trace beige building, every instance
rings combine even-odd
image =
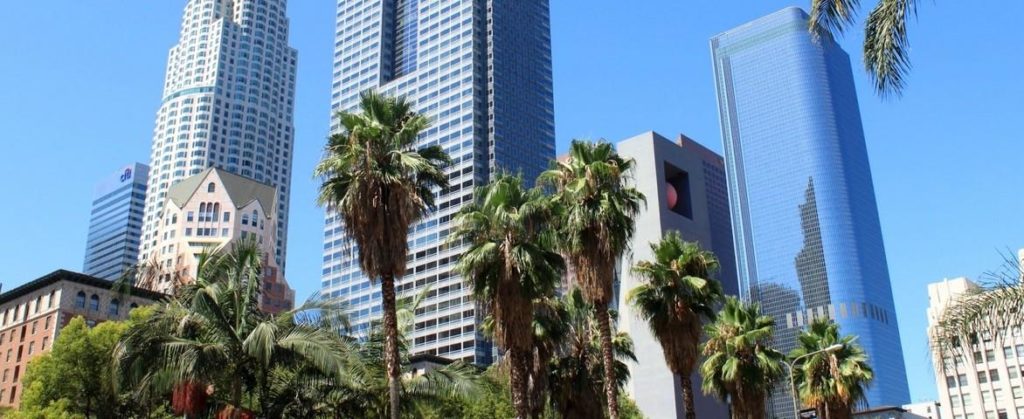
[[[940,362],[937,354],[933,355],[936,382],[939,398],[938,403],[942,419],[1024,419],[1024,381],[1022,377],[1024,365],[1024,339],[1020,327],[1014,327],[1001,339],[984,338],[963,355],[948,355]],[[964,294],[979,291],[981,287],[968,279],[962,278],[948,279],[928,285],[929,299],[928,317],[929,323],[929,337],[933,336],[933,330],[946,308]]]
[[[130,310],[138,306],[149,304],[163,296],[146,290],[135,289],[130,293],[121,294],[111,291],[114,282],[103,279],[64,270],[58,270],[0,295],[0,371],[0,406],[18,407],[22,390],[21,381],[30,360],[50,350],[62,327],[76,316],[82,316],[90,326],[103,321],[126,319]]]
[[[189,282],[195,278],[200,257],[244,240],[254,240],[263,251],[263,284],[261,298],[261,308],[268,313],[291,309],[294,303],[294,293],[283,276],[273,256],[275,251],[277,217],[276,192],[272,186],[218,169],[210,168],[177,183],[170,188],[159,225],[156,244],[147,262],[158,264],[164,273],[147,287],[159,292],[172,293],[177,284]]]

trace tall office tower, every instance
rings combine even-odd
[[[857,334],[877,374],[866,395],[869,406],[899,406],[909,402],[909,393],[879,219],[849,56],[828,36],[816,40],[808,31],[807,14],[797,8],[786,8],[713,37],[711,45],[725,155],[741,297],[759,302],[776,320],[776,341],[783,352],[793,349],[798,332],[813,318],[826,317],[837,321],[843,334]],[[792,416],[792,402],[787,385],[779,385],[771,404],[778,416]]]
[[[293,129],[293,108],[297,52],[288,45],[288,20],[286,16],[286,0],[190,0],[186,3],[179,43],[170,49],[162,102],[157,117],[151,155],[151,170],[147,193],[140,261],[147,261],[159,246],[157,224],[162,217],[168,189],[177,182],[212,166],[274,186],[277,190],[277,234],[275,254],[278,265],[284,268],[288,218],[288,202],[294,134]]]
[[[465,246],[445,244],[454,212],[473,199],[474,188],[487,182],[495,171],[521,172],[531,182],[554,156],[553,109],[548,0],[338,0],[332,111],[358,111],[360,93],[372,88],[386,95],[407,97],[420,113],[429,117],[433,125],[422,133],[417,145],[441,145],[454,160],[447,170],[451,187],[437,193],[437,210],[412,228],[409,237],[408,271],[398,285],[400,295],[414,295],[429,287],[431,292],[418,309],[412,339],[414,353],[426,353],[485,364],[491,362],[491,348],[476,332],[477,318],[470,292],[452,269]],[[380,292],[361,271],[339,217],[329,213],[325,219],[322,293],[349,301],[354,330],[364,330],[380,312]],[[337,121],[333,121],[332,131],[338,131]]]
[[[984,290],[980,286],[966,278],[956,278],[928,284],[929,306],[928,310],[929,334],[929,344],[933,348],[932,357],[940,409],[942,418],[958,419],[973,418],[1024,418],[1024,339],[1019,325],[1013,327],[996,340],[987,335],[962,353],[943,355],[936,350],[935,334],[934,330],[946,309],[960,298]]]
[[[621,156],[634,159],[637,165],[631,181],[647,198],[647,206],[636,219],[636,230],[631,243],[632,252],[619,263],[619,327],[632,337],[638,362],[629,364],[632,374],[626,389],[646,417],[656,418],[685,417],[680,381],[667,367],[661,345],[653,336],[648,325],[626,301],[629,292],[643,281],[631,269],[638,261],[654,259],[649,245],[659,241],[667,231],[678,231],[684,240],[695,241],[718,256],[722,269],[716,274],[727,294],[736,296],[737,288],[723,157],[682,135],[674,142],[654,132],[648,132],[617,143],[616,147]],[[695,412],[698,417],[727,417],[727,406],[695,390]],[[692,383],[699,388],[700,379],[695,373]]]
[[[141,234],[146,186],[149,168],[143,164],[135,163],[124,167],[98,184],[94,194],[83,271],[89,275],[111,280],[118,279],[130,267],[137,264]]]

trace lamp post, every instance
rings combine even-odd
[[[782,364],[788,368],[794,411],[794,419],[800,419],[800,410],[797,392],[795,384],[794,370],[796,363],[800,360],[809,356],[821,353],[834,352],[843,349],[845,345],[841,343],[838,343],[820,350],[805,354],[796,358],[791,361],[787,361]]]

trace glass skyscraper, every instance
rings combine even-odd
[[[96,187],[91,211],[85,258],[83,270],[86,274],[115,281],[130,267],[137,263],[142,226],[144,202],[149,168],[143,164],[135,163],[124,167],[99,183]]]
[[[794,348],[796,334],[814,318],[829,317],[839,324],[841,333],[860,336],[856,342],[865,349],[876,374],[866,396],[870,406],[902,405],[910,399],[879,219],[849,56],[827,35],[818,40],[809,33],[806,13],[797,8],[787,8],[712,37],[711,44],[726,164],[740,291],[745,300],[759,301],[767,313],[775,316],[778,348],[786,352]],[[787,385],[780,385],[771,403],[775,417],[792,417],[792,404]]]
[[[427,353],[484,364],[491,362],[492,350],[475,329],[479,320],[470,292],[452,270],[465,246],[446,244],[454,212],[473,199],[474,188],[486,183],[495,171],[521,172],[526,179],[533,180],[554,156],[554,132],[548,0],[338,0],[332,102],[332,111],[358,111],[359,94],[371,88],[387,95],[404,96],[433,123],[420,137],[418,145],[441,145],[454,161],[447,171],[451,187],[437,193],[437,210],[409,230],[408,271],[397,285],[400,297],[416,295],[429,287],[429,293],[417,310],[412,340],[414,353]],[[325,225],[322,282],[322,294],[348,301],[352,324],[356,331],[366,330],[371,319],[380,317],[380,292],[360,270],[358,260],[339,217],[328,212]],[[335,119],[331,131],[339,129]]]
[[[140,262],[155,261],[170,266],[172,259],[159,225],[168,190],[175,183],[213,166],[277,188],[276,260],[283,272],[286,255],[289,192],[294,139],[293,118],[297,52],[288,45],[289,23],[286,13],[286,0],[187,0],[178,43],[170,49],[161,104],[157,116],[153,139]]]

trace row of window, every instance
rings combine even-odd
[[[56,303],[56,290],[52,290],[44,300],[42,295],[36,297],[35,299],[19,305],[16,307],[8,308],[3,314],[1,324],[5,326],[26,318],[30,311],[34,314],[39,313],[45,301],[47,309],[53,308]]]
[[[121,303],[119,299],[113,297],[108,305],[107,314],[112,316],[116,316],[120,314]],[[93,294],[88,297],[88,309],[91,311],[100,311],[100,299],[97,294]],[[75,307],[84,309],[86,306],[87,295],[84,291],[80,291],[76,294],[75,303]],[[138,307],[136,303],[130,303],[130,310]]]

